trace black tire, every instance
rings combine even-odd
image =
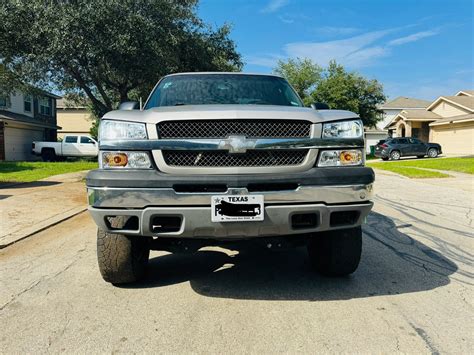
[[[101,274],[104,280],[113,284],[121,284],[134,282],[143,278],[148,264],[149,254],[148,238],[139,236],[128,236],[116,233],[111,233],[98,229],[97,238],[97,253],[99,268]]]
[[[387,157],[382,157],[381,159],[384,161],[388,161],[390,159]]]
[[[308,244],[308,253],[314,269],[323,275],[334,276],[344,276],[353,273],[357,268],[361,259],[362,243],[362,231],[360,226],[353,228],[319,233],[315,233]]]
[[[54,150],[52,149],[43,149],[41,153],[42,160],[45,162],[54,162],[56,159],[56,155]]]
[[[427,153],[428,157],[432,158],[436,158],[438,155],[438,150],[435,148],[430,148]]]
[[[393,160],[399,160],[401,155],[399,151],[397,150],[393,150],[390,154],[390,159]]]

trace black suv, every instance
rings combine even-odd
[[[417,138],[407,137],[403,137],[401,138],[393,138],[381,141],[375,146],[375,156],[382,158],[382,160],[399,160],[403,156],[417,156],[418,158],[422,158],[426,155],[431,158],[434,158],[443,152],[440,145],[436,143],[425,143]]]

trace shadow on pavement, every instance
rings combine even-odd
[[[17,189],[24,188],[45,187],[54,185],[61,184],[61,182],[51,181],[35,181],[33,182],[25,182],[19,183],[15,182],[9,183],[11,182],[0,183],[0,189],[6,189],[13,188]]]
[[[307,300],[311,301],[362,298],[381,295],[392,295],[431,290],[450,283],[449,276],[457,271],[457,266],[438,252],[400,232],[391,219],[376,213],[371,213],[364,228],[364,246],[362,260],[358,270],[353,275],[343,278],[326,278],[315,273],[311,270],[305,247],[275,252],[271,252],[264,249],[240,250],[238,255],[230,256],[220,251],[200,251],[192,255],[172,254],[153,258],[150,262],[148,278],[144,282],[127,287],[144,288],[165,286],[189,281],[193,290],[202,295],[210,297],[262,300]]]

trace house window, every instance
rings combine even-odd
[[[5,96],[0,96],[0,108],[4,108],[9,107],[9,98]]]
[[[25,95],[24,100],[24,111],[27,112],[32,112],[32,96],[30,95]]]
[[[42,98],[40,99],[39,100],[39,108],[40,114],[50,116],[51,114],[51,104],[49,99],[47,98]]]

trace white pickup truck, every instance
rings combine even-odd
[[[96,157],[98,154],[98,142],[89,136],[81,135],[68,135],[60,142],[32,142],[32,153],[36,155],[40,155],[44,161],[54,161],[61,157]]]

